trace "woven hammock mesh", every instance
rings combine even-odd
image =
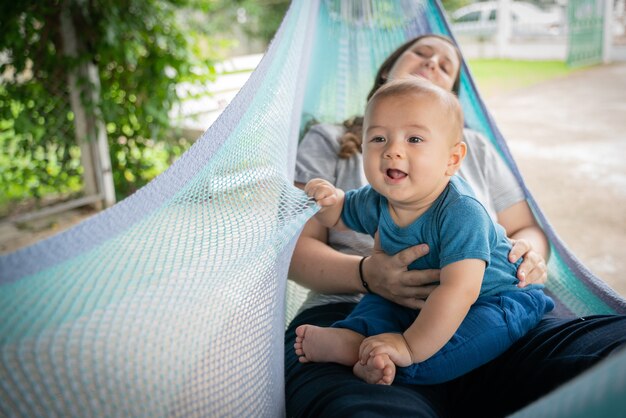
[[[407,39],[426,32],[449,33],[439,6],[434,1],[294,0],[274,41],[257,69],[229,107],[178,162],[137,193],[75,228],[0,259],[0,416],[279,416],[283,414],[283,334],[285,323],[294,315],[307,291],[287,281],[287,269],[295,241],[302,226],[315,210],[302,192],[292,186],[296,146],[304,123],[312,116],[320,121],[337,122],[361,112],[377,67],[390,52]],[[481,103],[465,67],[461,97],[469,126],[486,134],[511,160],[502,139]],[[624,306],[622,300],[607,305],[602,294],[576,281],[568,283],[559,279],[555,281],[570,311],[611,311]],[[562,277],[571,277],[572,267],[557,256],[553,257]]]
[[[294,146],[289,140],[294,131],[291,113],[298,110],[298,78],[306,32],[295,30],[307,24],[308,12],[301,4],[282,28],[284,42],[275,45],[249,91],[233,102],[232,108],[175,166],[137,194],[76,229],[23,252],[2,259],[0,377],[0,416],[139,416],[274,415],[282,409],[280,393],[267,387],[282,388],[282,369],[273,366],[281,354],[286,269],[293,239],[312,211],[303,193],[293,187],[288,167],[293,164]]]

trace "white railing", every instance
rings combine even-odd
[[[172,118],[178,121],[177,125],[192,134],[197,136],[203,132],[213,123],[235,96],[248,79],[262,58],[263,54],[254,54],[245,56],[233,57],[216,65],[217,79],[213,82],[201,86],[188,83],[182,84],[177,87],[178,94],[185,98],[181,105],[173,110],[171,114]]]

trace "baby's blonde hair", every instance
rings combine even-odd
[[[372,96],[368,102],[366,108],[365,115],[367,115],[370,107],[379,99],[389,97],[411,95],[424,95],[436,98],[446,111],[449,117],[450,126],[453,137],[449,138],[453,145],[462,140],[463,136],[463,115],[462,108],[458,99],[455,94],[419,77],[407,77],[390,81],[381,86]]]

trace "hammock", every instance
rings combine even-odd
[[[440,4],[424,0],[378,1],[294,0],[273,42],[251,78],[222,115],[177,162],[143,189],[111,208],[65,232],[0,259],[0,416],[283,416],[283,335],[285,324],[297,311],[305,291],[287,280],[287,270],[295,241],[304,223],[315,211],[303,193],[292,186],[296,147],[302,127],[310,115],[321,121],[336,122],[360,112],[379,63],[400,43],[423,32],[450,34]],[[552,243],[549,287],[563,312],[579,314],[626,312],[626,302],[582,265],[560,241],[526,189],[530,203]],[[626,355],[615,356],[527,409],[529,416],[558,415],[564,410],[551,410],[555,397],[578,413],[599,416],[613,408],[624,411]],[[494,143],[523,183],[504,141],[479,96],[464,63],[461,95],[468,126],[482,133]]]

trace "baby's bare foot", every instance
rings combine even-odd
[[[380,354],[369,358],[367,364],[363,365],[358,361],[353,367],[353,373],[358,377],[368,383],[373,384],[390,385],[393,381],[395,377],[396,367],[387,354]]]
[[[294,345],[294,349],[297,356],[299,356],[299,360],[302,364],[313,360],[307,357],[304,350],[305,344],[305,337],[309,328],[312,328],[314,326],[307,325],[303,325],[296,328],[296,337]],[[309,333],[309,339],[306,344],[308,350],[309,343],[313,338],[312,333]]]
[[[346,329],[321,327],[310,325],[300,325],[296,330],[296,337],[294,345],[295,352],[299,357],[300,363],[315,362],[333,362],[348,365],[352,365],[358,360],[358,349],[363,337],[356,333]]]

